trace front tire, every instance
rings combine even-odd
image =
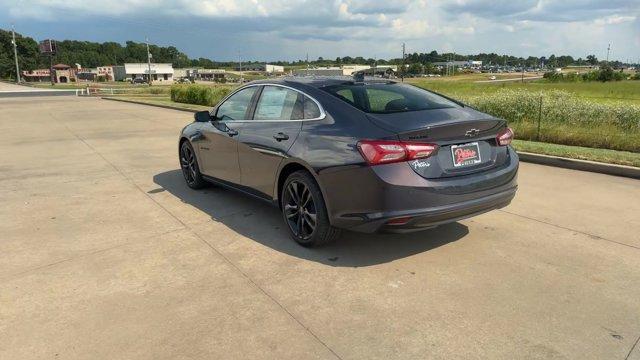
[[[323,245],[333,241],[340,235],[340,230],[330,225],[325,203],[322,194],[318,185],[312,176],[306,171],[297,171],[288,176],[283,186],[281,197],[281,205],[283,218],[289,231],[290,236],[301,245],[307,247],[311,247]]]
[[[183,175],[188,186],[193,189],[200,189],[206,186],[207,184],[200,172],[196,156],[192,145],[187,141],[183,141],[180,147],[179,157],[180,159],[180,163]]]

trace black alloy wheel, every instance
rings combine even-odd
[[[198,165],[196,156],[192,146],[188,141],[184,141],[180,148],[180,163],[183,175],[187,184],[190,188],[197,189],[204,187],[206,183],[201,174]]]
[[[284,207],[285,216],[288,224],[295,237],[303,241],[308,240],[313,234],[316,228],[317,222],[317,213],[313,198],[309,189],[304,183],[297,181],[291,181],[286,188]]]
[[[330,225],[327,214],[325,203],[318,185],[310,174],[305,171],[297,171],[290,175],[285,182],[282,191],[282,211],[283,217],[288,226],[289,231],[291,236],[295,241],[304,246],[316,246],[333,241],[340,234],[339,230]]]

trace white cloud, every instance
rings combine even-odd
[[[619,43],[616,49],[620,56],[638,57],[634,45],[640,42],[640,7],[637,0],[391,0],[384,1],[368,0],[127,0],[107,1],[67,0],[0,0],[0,6],[8,11],[0,13],[0,22],[22,22],[26,28],[47,28],[47,37],[60,33],[73,38],[101,41],[139,39],[148,33],[153,33],[180,48],[205,56],[220,58],[234,58],[239,49],[263,58],[294,57],[310,48],[326,57],[353,55],[388,57],[396,55],[400,43],[405,42],[410,51],[426,51],[448,49],[463,53],[486,52],[511,53],[517,55],[547,55],[551,52],[581,56],[600,51],[610,40]],[[91,38],[84,38],[86,27],[99,28]]]
[[[600,26],[607,25],[615,25],[634,21],[638,17],[634,16],[630,16],[615,15],[602,18],[596,19],[594,22],[595,24]]]

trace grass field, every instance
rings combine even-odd
[[[640,152],[640,81],[551,83],[544,81],[488,83],[479,83],[471,81],[461,81],[455,77],[432,79],[408,79],[409,83],[455,98],[482,111],[507,120],[516,131],[516,138],[523,140],[532,140],[557,144]]]
[[[453,77],[421,79],[405,79],[408,83],[456,98],[463,98],[486,94],[493,94],[503,89],[520,89],[535,92],[555,90],[566,91],[579,97],[599,102],[622,101],[640,104],[640,81],[624,81],[603,83],[599,82],[576,82],[554,83],[543,81],[525,81],[524,83],[517,81],[510,82],[482,83],[474,82],[481,77],[475,76],[471,77],[462,75]]]

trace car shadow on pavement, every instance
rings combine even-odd
[[[367,234],[345,231],[336,242],[319,248],[303,248],[290,239],[278,208],[242,193],[216,186],[212,186],[201,190],[194,190],[187,187],[180,170],[172,170],[155,175],[153,181],[162,188],[149,191],[150,195],[165,190],[185,203],[191,205],[210,216],[213,221],[220,222],[239,234],[278,251],[297,257],[333,266],[344,267],[360,267],[384,263],[434,249],[443,245],[459,240],[468,234],[468,227],[459,223],[452,223],[416,233],[404,234]]]

